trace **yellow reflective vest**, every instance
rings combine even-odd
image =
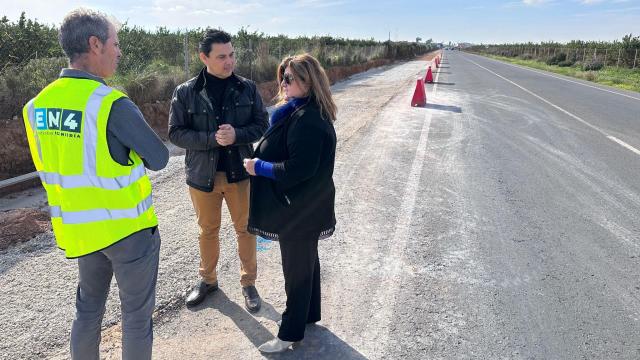
[[[32,158],[48,197],[53,230],[58,246],[65,251],[67,258],[75,258],[101,250],[138,231],[156,226],[157,222],[152,201],[152,189],[142,161],[133,150],[129,154],[130,166],[122,166],[111,158],[107,143],[107,122],[113,103],[126,95],[95,80],[72,78],[60,78],[50,84],[23,108],[23,117]]]

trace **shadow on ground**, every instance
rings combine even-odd
[[[423,108],[438,110],[443,111],[447,111],[457,113],[462,113],[462,109],[460,107],[456,106],[444,105],[427,103]]]
[[[238,328],[249,340],[256,347],[273,338],[272,333],[255,318],[265,318],[275,322],[282,317],[272,305],[263,301],[261,310],[254,315],[250,314],[242,307],[229,299],[221,288],[208,296],[202,304],[189,308],[190,311],[196,312],[208,308],[215,309],[232,320]],[[307,326],[304,340],[294,344],[293,348],[279,354],[264,354],[265,358],[272,359],[343,359],[366,360],[367,358],[333,333],[327,328],[318,324]]]
[[[326,327],[319,325],[311,325],[306,328],[305,338],[302,342],[294,344],[293,349],[278,354],[264,355],[267,359],[324,359],[328,360],[341,359],[366,360],[367,358],[355,349],[334,334]]]

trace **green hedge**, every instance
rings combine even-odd
[[[168,99],[175,85],[196,74],[203,66],[199,59],[197,48],[200,37],[205,30],[200,28],[187,31],[171,31],[162,26],[152,31],[124,24],[118,34],[123,54],[116,74],[110,83],[126,92],[134,101],[145,102]],[[324,36],[290,38],[283,35],[273,36],[243,28],[231,37],[237,56],[236,72],[257,82],[274,80],[276,67],[284,56],[307,52],[315,56],[325,67],[354,65],[377,59],[408,59],[432,50],[431,44],[406,42],[379,42],[372,39],[366,40],[348,39]],[[19,114],[24,103],[37,94],[40,89],[55,79],[61,68],[67,65],[57,39],[57,28],[27,19],[24,12],[16,23],[10,22],[6,16],[0,19],[0,118],[10,118]]]

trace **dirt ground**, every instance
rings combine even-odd
[[[378,234],[384,239],[400,239],[385,228],[381,217],[367,215],[373,210],[388,208],[391,213],[398,209],[392,206],[380,204],[362,204],[356,207],[356,199],[387,194],[386,190],[371,193],[371,189],[386,189],[377,183],[372,187],[366,185],[371,177],[378,178],[383,172],[383,156],[377,151],[374,167],[365,169],[362,175],[355,173],[352,164],[362,163],[364,153],[376,149],[386,154],[399,143],[378,141],[388,137],[387,127],[400,129],[403,135],[414,134],[413,127],[422,126],[423,118],[406,121],[406,116],[398,116],[401,110],[413,112],[404,98],[416,75],[423,72],[426,62],[419,61],[381,67],[355,76],[331,87],[340,113],[336,125],[339,140],[340,157],[336,162],[336,183],[342,184],[337,191],[337,207],[342,227],[331,241],[323,242],[322,258],[326,288],[323,292],[327,306],[322,325],[309,329],[309,338],[296,354],[307,354],[306,358],[318,358],[319,350],[334,358],[364,358],[356,351],[370,351],[364,346],[370,343],[360,332],[353,334],[342,319],[351,324],[351,317],[372,318],[353,307],[344,307],[355,299],[350,289],[363,289],[351,280],[364,279],[365,283],[389,285],[387,280],[367,277],[360,273],[373,261],[366,254],[378,254],[380,249],[367,248],[365,254],[351,246],[373,245],[368,236],[353,227],[363,219],[368,226],[362,230]],[[197,226],[184,181],[184,158],[176,155],[162,171],[149,173],[154,186],[154,205],[157,209],[163,241],[159,271],[156,303],[157,347],[156,358],[211,358],[210,354],[226,353],[228,359],[244,359],[257,358],[256,346],[269,338],[276,329],[275,321],[284,307],[283,286],[277,243],[259,241],[260,292],[264,299],[263,309],[255,318],[244,311],[237,273],[239,262],[229,215],[225,208],[221,230],[220,292],[193,312],[184,312],[184,296],[196,280],[198,259]],[[74,311],[73,302],[77,280],[76,262],[64,261],[64,254],[56,249],[52,233],[48,231],[32,240],[3,250],[0,259],[0,302],[7,304],[0,313],[3,331],[0,331],[0,358],[68,358],[68,333]],[[117,289],[115,285],[111,288],[103,325],[103,357],[118,359],[120,351],[120,316]],[[34,274],[48,285],[46,293],[31,284]],[[356,270],[352,279],[344,279],[346,269]],[[366,297],[385,298],[369,292],[357,291]],[[344,254],[363,254],[354,260]],[[358,329],[366,329],[366,324],[354,323]],[[401,174],[395,167],[388,171]],[[398,179],[391,179],[392,183],[403,183]],[[194,333],[208,336],[194,338]],[[390,102],[398,105],[387,109]],[[393,216],[386,211],[382,217]],[[33,297],[41,297],[36,303]]]
[[[0,143],[4,144],[0,149],[0,180],[5,179],[35,171],[28,149],[24,125],[21,118],[0,121]],[[38,205],[39,209],[29,208],[23,208],[4,210],[0,207],[0,250],[5,249],[12,245],[27,241],[38,235],[50,230],[49,215]],[[170,100],[141,104],[140,109],[148,123],[164,141],[168,141],[168,128],[167,123],[169,115]],[[385,59],[380,59],[363,64],[351,66],[338,66],[327,69],[327,74],[332,84],[356,74],[378,67],[389,64],[393,61]],[[257,84],[258,90],[265,104],[269,105],[273,104],[278,91],[276,80]],[[29,189],[16,196],[12,193],[34,186],[39,187],[39,180],[35,178],[32,182],[15,185],[9,189],[0,190],[0,198],[4,200],[17,196],[29,196]]]
[[[0,148],[0,180],[6,179],[35,171],[30,155],[22,118],[17,117],[9,120],[0,120],[0,144],[4,144]],[[160,137],[164,140],[168,139],[168,128],[167,123],[169,114],[170,100],[143,104],[139,106],[147,121]],[[327,74],[332,84],[360,72],[391,63],[391,60],[381,59],[354,66],[340,66],[329,68]],[[265,104],[271,105],[278,89],[275,81],[258,84],[258,89]]]
[[[44,211],[36,209],[13,209],[15,210],[0,211],[0,250],[3,250],[16,243],[28,241],[37,235],[51,230],[51,226],[49,214]]]
[[[28,173],[35,170],[32,163],[25,132],[25,129],[21,118],[16,118],[9,120],[0,120],[0,180],[1,180]]]

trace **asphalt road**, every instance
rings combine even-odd
[[[320,242],[323,318],[319,325],[308,328],[305,340],[289,352],[273,357],[283,359],[593,359],[640,359],[640,219],[640,95],[522,68],[455,51],[447,52],[434,84],[427,86],[428,105],[422,109],[409,107],[416,76],[424,76],[428,61],[414,61],[370,71],[332,87],[340,110],[336,125],[339,141],[335,173],[338,228],[333,238]],[[228,214],[224,215],[220,269],[221,290],[193,310],[183,307],[184,291],[197,279],[197,227],[184,182],[182,157],[174,157],[166,169],[152,175],[155,202],[163,241],[158,289],[159,315],[156,319],[154,357],[161,359],[256,359],[263,358],[255,348],[278,332],[275,322],[285,307],[278,243],[260,242],[258,288],[264,299],[263,308],[255,317],[244,311],[238,281],[238,262]],[[0,255],[1,347],[7,358],[68,357],[67,333],[72,311],[74,264],[68,264],[44,238],[44,245],[28,244]],[[102,351],[105,358],[119,358],[118,304],[114,286],[106,317]],[[48,284],[54,291],[43,292],[34,282]]]
[[[499,358],[554,359],[599,358],[640,359],[640,176],[640,94],[621,91],[561,77],[550,76],[469,54],[448,51],[440,80],[447,84],[440,87],[434,104],[459,107],[460,111],[433,115],[418,205],[412,216],[420,241],[403,255],[415,271],[404,278],[407,289],[429,291],[427,302],[409,291],[403,292],[394,316],[401,329],[395,334],[422,333],[424,337],[396,336],[400,348],[409,347],[422,337],[427,348],[411,352],[410,358]]]
[[[339,359],[420,359],[487,358],[540,359],[603,358],[634,359],[640,357],[640,220],[640,182],[635,174],[640,168],[640,95],[537,73],[468,54],[449,52],[434,84],[427,87],[427,108],[409,108],[415,75],[423,75],[427,63],[413,62],[345,84],[345,92],[336,91],[344,106],[355,101],[368,101],[354,89],[365,88],[367,98],[377,93],[375,79],[394,79],[398,87],[377,114],[341,143],[336,167],[338,232],[334,238],[322,244],[323,320],[320,327],[311,329],[302,345],[278,358]],[[278,269],[277,251],[267,255],[267,276],[261,283],[269,309],[254,319],[242,311],[240,299],[214,298],[201,309],[177,311],[158,329],[157,356],[170,359],[177,353],[188,353],[191,358],[204,358],[221,352],[233,358],[261,358],[253,347],[278,332],[273,322],[283,308]],[[351,119],[343,114],[336,126],[345,126]],[[216,327],[217,320],[225,331],[214,334]]]

